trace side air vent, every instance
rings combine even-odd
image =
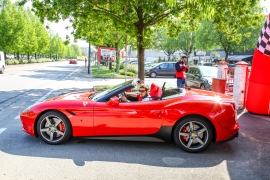
[[[72,115],[76,116],[77,115],[73,112],[69,110],[65,110]]]

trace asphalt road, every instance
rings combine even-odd
[[[118,179],[216,179],[269,179],[270,169],[270,118],[265,116],[256,116],[246,112],[239,114],[240,132],[238,139],[222,144],[213,144],[204,152],[197,154],[193,154],[187,153],[178,148],[175,144],[151,142],[110,141],[106,140],[88,140],[79,138],[75,138],[62,145],[53,146],[44,143],[38,138],[34,138],[20,130],[21,124],[18,115],[26,108],[35,103],[60,94],[71,91],[85,89],[90,89],[93,85],[116,84],[125,81],[122,79],[93,79],[80,75],[83,65],[83,61],[78,65],[70,65],[66,62],[53,62],[55,63],[36,64],[10,67],[8,66],[4,75],[0,75],[0,179],[30,179],[34,180],[51,179]],[[166,78],[165,81],[172,82],[176,79]]]

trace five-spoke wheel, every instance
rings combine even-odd
[[[49,144],[59,144],[65,142],[70,137],[71,133],[71,127],[70,123],[66,117],[62,114],[58,112],[54,111],[51,111],[47,112],[40,117],[37,123],[37,132],[40,138],[45,142]]]
[[[177,124],[175,129],[174,132],[174,139],[176,144],[182,149],[188,152],[200,152],[206,149],[211,143],[213,139],[213,129],[210,123],[206,120],[202,118],[196,117],[189,117],[182,120]]]

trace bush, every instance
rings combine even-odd
[[[138,67],[132,64],[128,64],[126,68],[127,71],[129,72],[133,72],[135,74],[139,73],[138,72]]]
[[[135,77],[137,75],[135,73],[131,72],[127,72],[127,76],[130,76]]]
[[[20,61],[18,60],[13,60],[13,63],[11,64],[15,65],[20,64]]]
[[[120,64],[120,69],[124,69],[124,65],[122,64]]]
[[[125,73],[124,69],[120,69],[119,72],[120,75],[125,75]]]

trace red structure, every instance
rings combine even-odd
[[[262,29],[257,45],[257,47],[254,53],[249,81],[248,89],[246,99],[246,109],[250,112],[257,114],[259,114],[270,115],[270,59],[270,13]]]
[[[99,46],[97,52],[97,60],[100,62],[104,62],[115,61],[116,57],[116,48],[111,48],[107,47]],[[118,50],[119,52],[120,54],[120,49]]]

